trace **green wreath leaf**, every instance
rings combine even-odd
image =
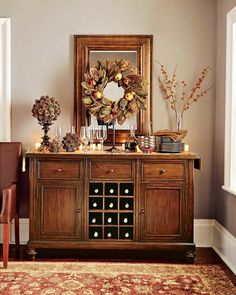
[[[93,89],[93,86],[90,85],[86,82],[82,82],[81,84],[84,89],[89,90],[89,89]]]
[[[93,102],[93,101],[90,97],[86,96],[87,97],[82,98],[83,103],[87,105],[91,105]]]

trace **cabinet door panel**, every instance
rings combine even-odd
[[[151,184],[145,184],[142,189],[141,206],[141,239],[146,240],[179,240],[184,238],[185,219],[184,208],[185,207],[184,200],[184,188],[182,185],[176,186],[169,186],[167,187],[159,185]]]
[[[65,240],[73,238],[79,238],[81,231],[81,213],[79,199],[79,192],[78,187],[68,186],[69,187],[63,186],[41,186],[39,190],[39,206],[40,210],[39,215],[39,224],[38,235],[40,238],[53,239],[61,239]]]

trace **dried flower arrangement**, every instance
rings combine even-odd
[[[41,96],[40,99],[36,99],[32,109],[32,113],[33,117],[37,118],[38,122],[42,125],[45,123],[51,123],[56,120],[60,113],[60,106],[59,104],[54,97],[45,96]]]
[[[180,121],[183,115],[184,111],[188,110],[193,103],[198,101],[201,98],[206,95],[208,91],[213,87],[211,86],[203,89],[203,83],[208,74],[211,69],[210,67],[205,67],[201,72],[200,76],[198,77],[189,94],[187,94],[187,84],[185,80],[178,82],[176,78],[176,68],[171,78],[168,73],[163,64],[158,62],[160,66],[161,70],[161,75],[159,79],[160,87],[165,99],[169,102],[171,109],[175,112],[177,120],[177,130],[179,130],[180,125]]]
[[[67,151],[68,152],[72,152],[79,148],[80,143],[79,138],[79,136],[77,134],[73,133],[69,133],[71,132],[67,133],[66,134],[63,138],[62,142],[63,146],[63,149]]]
[[[81,83],[83,90],[83,102],[89,110],[90,114],[96,116],[97,118],[105,123],[109,123],[116,119],[119,124],[122,125],[128,117],[129,118],[140,109],[146,109],[145,102],[146,97],[148,94],[146,90],[146,84],[142,77],[136,73],[136,69],[132,66],[130,62],[122,59],[123,60],[105,60],[104,62],[98,61],[96,65],[91,69],[89,73],[84,73],[85,81]],[[113,82],[118,83],[118,87],[122,87],[124,89],[124,93],[123,97],[119,98],[115,101],[113,101],[104,95],[104,90],[108,83]]]

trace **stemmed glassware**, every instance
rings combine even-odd
[[[97,130],[96,126],[91,125],[90,127],[89,125],[89,137],[90,145],[90,149],[93,149],[91,150],[95,149],[93,145],[94,142],[97,138]]]
[[[62,131],[62,126],[57,126],[55,129],[55,140],[60,141],[61,141],[63,136]]]
[[[100,142],[101,146],[101,150],[103,151],[103,144],[104,142],[107,138],[107,129],[106,125],[99,125],[97,128],[97,138]]]
[[[89,127],[87,126],[81,126],[80,129],[80,140],[83,146],[82,150],[87,151],[87,147],[89,143]]]

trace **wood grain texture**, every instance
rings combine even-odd
[[[193,181],[194,159],[199,158],[197,154],[173,154],[165,155],[154,153],[150,155],[137,154],[96,154],[72,153],[46,154],[32,153],[27,155],[30,159],[30,238],[28,244],[30,251],[35,257],[35,250],[40,248],[77,249],[144,250],[160,251],[167,250],[181,252],[183,256],[192,261],[194,257],[195,246],[193,240]],[[125,212],[119,207],[110,210],[104,206],[107,198],[117,198],[117,203],[120,207],[120,198],[124,197],[126,186],[127,188],[132,184],[133,205],[132,210]],[[92,240],[91,233],[98,225],[102,231],[101,237],[105,237],[106,231],[110,231],[115,234],[115,239],[100,238]],[[53,169],[61,167],[66,163],[70,163],[66,166],[66,174],[64,178],[55,178]],[[99,212],[104,218],[96,225],[91,225],[89,214]],[[132,229],[132,239],[122,240],[123,231],[122,227]],[[105,222],[110,213],[118,218],[113,227]],[[91,202],[100,200],[104,200],[100,208],[94,210]],[[131,224],[122,224],[124,217],[132,220]],[[41,169],[40,175],[44,177],[39,178],[37,172]],[[115,195],[109,194],[112,187]],[[159,172],[165,168],[164,176]],[[98,185],[97,196],[95,190]]]

